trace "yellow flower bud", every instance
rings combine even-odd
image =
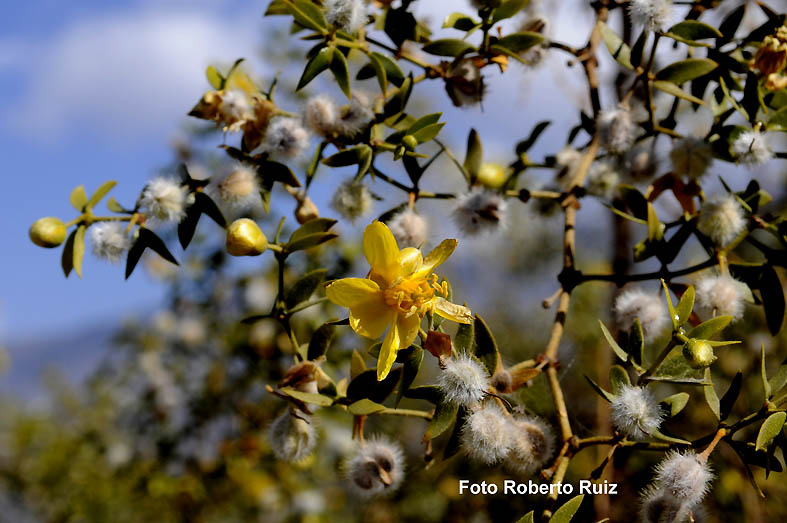
[[[319,218],[319,211],[317,207],[309,197],[305,196],[299,201],[295,212],[295,216],[299,224],[303,224],[309,221]]]
[[[502,165],[495,163],[484,163],[479,170],[477,177],[478,182],[489,188],[495,189],[500,187],[506,182],[506,170]]]
[[[402,143],[406,149],[410,151],[414,151],[418,145],[418,141],[413,135],[407,135],[402,139]]]
[[[713,348],[706,340],[698,340],[693,338],[684,344],[683,350],[683,354],[691,368],[700,369],[710,366],[717,358],[714,354]]]
[[[29,231],[29,235],[31,239],[36,245],[47,248],[53,248],[62,244],[66,237],[67,230],[64,224],[59,218],[53,217],[46,217],[38,220],[32,225]]]
[[[228,253],[234,256],[255,256],[259,255],[265,251],[268,245],[267,238],[254,221],[250,219],[244,218],[233,221],[227,229],[226,246]]]

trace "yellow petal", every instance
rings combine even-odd
[[[377,370],[377,380],[382,381],[387,376],[395,361],[397,352],[400,348],[400,337],[397,319],[398,315],[393,309],[388,317],[391,327],[385,337],[378,357]]]
[[[401,343],[401,348],[407,348],[412,344],[418,334],[421,322],[421,318],[416,314],[412,314],[408,316],[400,315],[397,320],[398,329]]]
[[[426,256],[421,267],[418,271],[418,275],[423,276],[427,276],[438,266],[448,259],[453,252],[457,245],[457,241],[454,239],[445,239]]]
[[[379,297],[380,288],[376,283],[368,279],[362,278],[345,278],[330,282],[326,288],[326,295],[331,302],[344,307],[353,307],[357,305]]]
[[[384,332],[391,322],[391,315],[392,309],[385,304],[382,294],[378,293],[375,297],[367,301],[358,304],[350,308],[350,325],[355,332],[363,336],[374,339],[379,338]]]
[[[396,271],[399,260],[399,249],[396,241],[393,235],[386,225],[378,221],[376,221],[366,227],[363,237],[363,250],[367,260],[373,271],[389,281],[393,281],[396,277]]]
[[[407,276],[412,274],[419,269],[423,261],[422,255],[419,249],[408,247],[409,248],[402,249],[399,254],[399,268],[400,272],[399,276]]]
[[[459,305],[453,303],[440,297],[433,298],[435,306],[435,312],[439,315],[447,319],[460,323],[468,324],[473,322],[473,315],[469,308]]]

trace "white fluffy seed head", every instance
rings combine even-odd
[[[269,429],[269,438],[272,449],[277,459],[290,462],[297,462],[303,460],[311,454],[315,446],[317,438],[316,432],[311,423],[286,411],[273,421]]]
[[[370,192],[366,186],[360,182],[356,183],[351,179],[340,185],[334,194],[331,201],[331,207],[345,218],[353,221],[371,211],[373,203],[373,199]]]
[[[473,59],[465,58],[450,67],[446,74],[445,88],[454,105],[458,107],[477,104],[482,101],[485,91],[485,85],[483,76],[480,69],[475,63]]]
[[[556,162],[555,174],[558,184],[562,190],[568,190],[582,157],[582,153],[566,144],[555,156],[555,164]]]
[[[606,199],[611,199],[617,192],[618,186],[621,182],[621,176],[616,164],[610,161],[596,161],[592,166],[589,173],[586,186],[588,193]]]
[[[640,509],[640,521],[643,523],[677,523],[686,521],[690,508],[688,504],[672,496],[664,490],[651,486],[643,494],[642,503]]]
[[[614,310],[616,321],[619,327],[624,330],[628,330],[633,326],[635,319],[639,318],[645,337],[651,338],[659,335],[670,322],[666,308],[662,303],[659,295],[648,293],[638,288],[629,288],[620,294],[615,301]]]
[[[254,118],[254,112],[245,92],[235,89],[220,92],[220,96],[219,113],[221,120],[225,125],[225,130],[232,132],[238,131],[245,122]]]
[[[392,493],[398,489],[404,477],[404,459],[402,450],[399,444],[384,437],[377,436],[370,439],[361,445],[356,452],[345,464],[345,472],[349,480],[350,486],[354,492],[365,497]]]
[[[373,100],[372,96],[360,90],[353,91],[350,103],[342,107],[339,111],[339,116],[336,122],[336,131],[340,134],[347,137],[352,137],[363,131],[374,117]]]
[[[633,22],[652,30],[662,30],[670,25],[671,17],[671,10],[672,4],[671,0],[630,0],[630,14]]]
[[[474,405],[483,399],[485,391],[490,387],[486,370],[476,359],[469,355],[462,354],[446,360],[444,368],[438,376],[438,385],[444,394],[447,401],[465,406]]]
[[[315,132],[323,136],[330,136],[336,129],[339,116],[339,110],[332,98],[326,95],[318,95],[308,100],[304,110],[304,121],[305,125]]]
[[[249,167],[239,163],[230,173],[220,180],[217,185],[218,193],[222,200],[234,206],[246,208],[250,206],[257,200],[260,189],[258,179],[255,171]]]
[[[309,145],[309,135],[307,130],[301,125],[299,121],[293,118],[279,116],[272,119],[267,128],[262,145],[263,150],[274,157],[286,159],[291,159],[298,158]]]
[[[712,150],[710,146],[704,139],[695,137],[687,137],[674,141],[670,156],[672,163],[674,172],[680,175],[684,175],[691,179],[697,179],[703,176],[707,171],[713,161]]]
[[[91,226],[89,230],[93,254],[98,258],[106,260],[114,263],[120,261],[124,253],[126,252],[130,245],[129,235],[126,231],[126,224],[117,222],[101,222]]]
[[[512,444],[511,450],[506,460],[506,467],[520,475],[527,476],[535,474],[544,466],[554,453],[555,448],[554,444],[555,440],[552,427],[541,418],[535,416],[521,415],[513,417],[509,426]]]
[[[475,187],[468,192],[458,196],[453,207],[452,217],[459,230],[468,235],[474,235],[499,231],[505,224],[507,204],[503,196],[496,192],[480,187]]]
[[[157,177],[150,181],[146,186],[142,193],[140,200],[140,205],[144,212],[149,215],[148,217],[163,221],[172,221],[179,222],[185,215],[188,193],[186,188],[177,179],[169,177]]]
[[[695,286],[695,301],[698,312],[704,316],[709,317],[716,315],[727,315],[732,316],[734,321],[740,319],[744,312],[744,303],[752,293],[746,284],[727,275],[712,274],[699,279]]]
[[[325,11],[326,20],[330,23],[350,33],[356,33],[366,24],[366,7],[363,0],[325,0],[323,4]]]
[[[733,142],[731,148],[732,153],[738,162],[750,165],[760,165],[765,163],[773,158],[773,152],[769,147],[763,135],[757,131],[744,131]]]
[[[635,129],[631,119],[631,115],[628,108],[621,106],[613,110],[602,111],[599,116],[597,124],[602,142],[608,151],[614,154],[619,154],[624,153],[629,150],[634,140],[634,135]]]
[[[699,503],[708,491],[709,485],[714,477],[706,460],[700,458],[692,451],[681,452],[673,450],[667,454],[665,458],[656,468],[655,485],[667,493],[691,506]]]
[[[647,388],[641,387],[624,385],[618,394],[611,403],[611,417],[614,427],[619,431],[634,440],[644,440],[650,437],[654,431],[659,429],[663,415],[658,403]]]
[[[393,234],[400,248],[409,247],[414,247],[419,248],[426,242],[428,230],[426,220],[411,207],[407,207],[406,209],[398,213],[392,218],[388,224],[389,228]]]
[[[747,223],[743,208],[733,195],[722,193],[713,196],[703,203],[698,224],[699,231],[711,238],[716,245],[721,246],[726,245],[736,238],[746,227]]]
[[[512,447],[510,424],[509,418],[495,403],[487,402],[480,407],[472,411],[466,419],[461,432],[461,440],[464,450],[472,460],[487,465],[491,465],[507,457]]]

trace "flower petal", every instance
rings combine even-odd
[[[401,344],[401,348],[407,348],[412,344],[418,334],[421,322],[421,317],[417,314],[412,314],[408,316],[399,315],[397,322]]]
[[[344,307],[353,307],[358,304],[366,302],[376,297],[379,297],[380,288],[376,283],[371,280],[363,278],[344,278],[329,283],[326,288],[326,295],[331,302]]]
[[[398,315],[393,309],[387,319],[391,322],[391,327],[385,337],[378,357],[377,370],[377,380],[382,381],[387,376],[395,361],[397,352],[400,348],[400,337],[397,319]]]
[[[440,297],[434,297],[435,312],[439,315],[447,319],[460,323],[468,324],[473,322],[473,315],[470,309],[466,307],[452,303]]]
[[[448,259],[453,252],[457,245],[457,240],[453,239],[444,240],[428,254],[424,260],[422,265],[417,274],[423,276],[427,276],[438,266]]]
[[[401,250],[398,256],[400,273],[399,276],[407,276],[412,274],[422,266],[423,258],[420,250],[412,247],[409,247]]]
[[[365,228],[363,239],[363,250],[366,258],[373,272],[378,274],[387,280],[392,281],[396,278],[395,274],[399,259],[399,249],[396,241],[393,235],[386,225],[379,221],[375,221]]]
[[[374,298],[364,302],[359,303],[350,308],[350,326],[358,334],[369,338],[376,339],[381,336],[392,322],[391,317],[392,309],[385,304],[382,294],[376,294]]]

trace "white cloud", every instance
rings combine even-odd
[[[113,141],[168,136],[177,126],[191,106],[208,87],[204,77],[205,66],[213,62],[230,63],[237,57],[250,56],[258,40],[259,16],[250,16],[230,20],[216,12],[184,8],[175,10],[172,6],[143,8],[127,12],[115,12],[77,20],[47,42],[33,48],[16,42],[0,46],[0,66],[21,68],[28,85],[13,109],[3,116],[14,130],[46,139],[58,139],[75,128],[89,127]],[[29,51],[20,55],[19,48]]]

